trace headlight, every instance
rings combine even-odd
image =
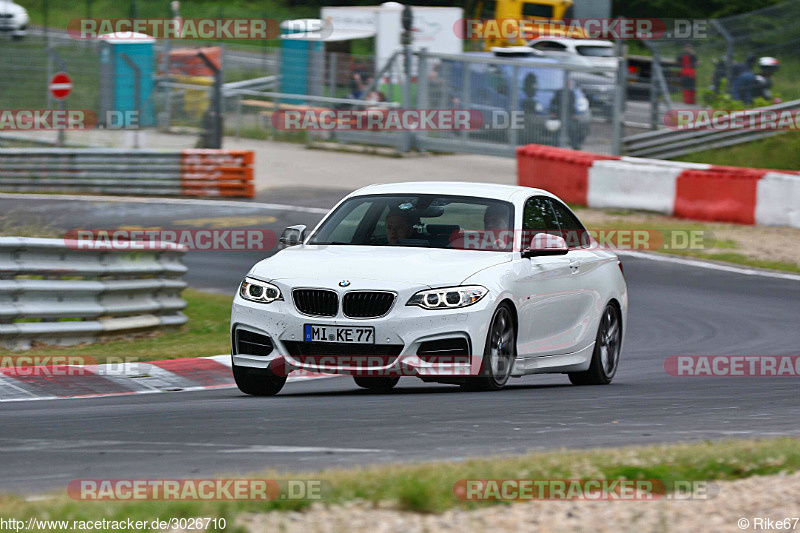
[[[466,307],[471,305],[477,302],[485,296],[489,291],[485,287],[479,286],[464,286],[462,287],[454,287],[421,291],[417,293],[408,301],[406,305],[411,306],[418,306],[427,309],[448,309]]]
[[[558,131],[561,127],[561,121],[556,119],[549,119],[545,121],[545,127],[548,131],[553,132]]]
[[[242,283],[240,289],[240,295],[243,299],[255,302],[264,303],[270,303],[277,300],[283,300],[281,293],[279,288],[269,283],[246,277]]]

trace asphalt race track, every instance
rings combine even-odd
[[[631,256],[623,257],[630,295],[628,330],[619,373],[610,387],[573,387],[564,376],[531,376],[513,381],[500,393],[461,393],[457,387],[427,384],[405,377],[392,394],[380,395],[361,390],[347,377],[289,384],[274,398],[243,397],[236,389],[84,399],[0,403],[0,453],[4,457],[0,491],[60,490],[73,478],[179,478],[250,472],[266,468],[298,471],[372,463],[482,457],[561,447],[618,446],[672,441],[800,434],[797,378],[680,378],[667,376],[663,363],[669,355],[800,355],[800,280],[758,276]],[[222,217],[260,217],[258,224],[278,232],[288,224],[317,222],[320,213],[251,206],[90,202],[38,199],[21,202],[0,195],[0,213],[13,209],[22,218],[50,220],[56,228],[108,228],[124,225],[178,227],[173,221]],[[261,252],[191,252],[187,257],[189,285],[231,293]],[[300,198],[276,195],[261,201],[327,208],[342,195],[339,191]]]

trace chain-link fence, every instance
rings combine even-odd
[[[800,98],[800,63],[796,51],[800,41],[800,25],[794,21],[800,20],[800,0],[789,0],[779,4],[738,15],[712,20],[707,26],[704,38],[682,41],[675,40],[651,41],[647,44],[653,54],[661,58],[661,73],[668,81],[666,95],[662,87],[656,87],[662,105],[680,107],[686,103],[681,89],[692,84],[682,85],[680,57],[688,43],[697,60],[695,68],[696,104],[706,106],[722,102],[729,106],[737,101],[744,107],[770,103],[772,99],[793,100]],[[779,66],[764,64],[759,64],[762,57],[775,58]],[[660,105],[651,115],[661,117],[664,111]]]
[[[97,113],[99,125],[113,127],[107,111],[140,111],[139,128],[156,127],[164,131],[179,132],[198,136],[198,146],[207,146],[211,140],[214,124],[213,109],[215,80],[219,69],[220,85],[227,81],[231,86],[258,89],[276,88],[279,75],[279,48],[240,44],[228,48],[224,44],[193,41],[160,41],[153,43],[153,53],[145,58],[134,54],[135,71],[129,72],[122,59],[109,60],[108,42],[100,40],[76,40],[62,32],[33,30],[22,40],[0,40],[0,109],[54,109],[58,105],[48,89],[49,81],[56,72],[66,72],[72,79],[72,90],[65,102],[66,108],[89,110]],[[131,104],[119,103],[120,93],[134,92],[139,84],[139,93],[130,97]],[[201,59],[201,55],[208,57],[215,66],[210,66]],[[14,137],[5,131],[4,138]]]

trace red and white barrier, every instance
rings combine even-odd
[[[518,148],[518,184],[548,190],[570,203],[599,208],[624,208],[657,212],[689,219],[754,224],[800,226],[800,172],[777,172],[768,170],[621,157],[607,156],[539,145],[529,145]]]

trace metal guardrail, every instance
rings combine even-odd
[[[116,194],[156,195],[227,196],[251,197],[253,193],[253,152],[226,150],[185,150],[177,152],[164,152],[152,150],[40,148],[0,148],[0,190],[18,192],[82,192]]]
[[[188,269],[180,262],[187,248],[170,243],[148,243],[149,250],[125,251],[104,249],[97,245],[94,249],[79,249],[78,241],[17,237],[0,237],[0,345],[12,349],[29,349],[33,341],[63,345],[92,342],[102,335],[133,332],[183,324],[188,320],[182,312],[186,304],[179,295],[187,284],[180,278]]]
[[[655,131],[638,134],[626,137],[622,139],[624,153],[629,156],[655,158],[671,158],[695,152],[739,144],[767,138],[785,132],[777,130],[732,129],[726,130],[716,130],[686,129],[682,130],[663,129]],[[742,111],[747,116],[765,111],[773,111],[800,110],[800,100],[796,100],[761,108]],[[700,127],[709,123],[700,123]]]

